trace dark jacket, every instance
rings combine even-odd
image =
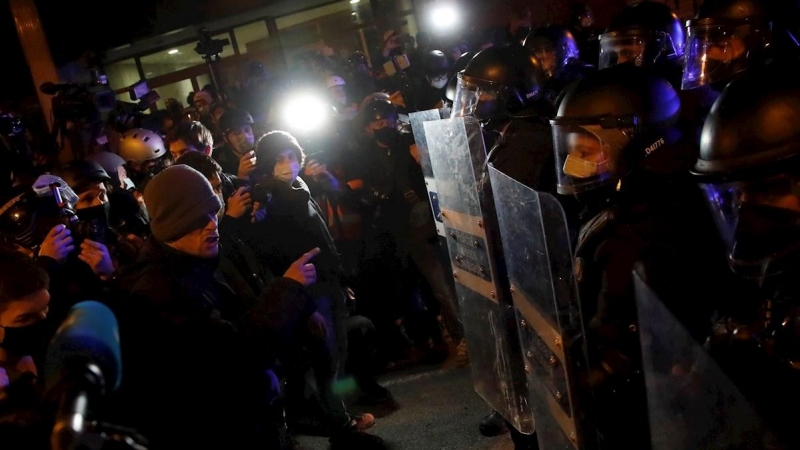
[[[269,269],[271,273],[283,273],[302,255],[316,247],[320,247],[321,253],[310,262],[315,265],[317,273],[317,283],[308,289],[312,298],[342,296],[341,283],[343,271],[339,254],[320,208],[311,196],[307,186],[299,176],[292,186],[276,180],[271,184],[271,199],[267,207],[268,215],[263,221],[250,227],[247,233],[246,243],[255,250],[259,263]]]
[[[639,263],[647,276],[647,282],[687,328],[698,336],[705,336],[710,329],[712,302],[717,298],[728,296],[725,292],[733,286],[713,222],[697,187],[689,183],[637,180],[618,193],[615,201],[583,226],[576,247],[575,262],[582,310],[586,327],[590,362],[595,374],[594,397],[597,403],[587,409],[597,416],[607,444],[611,447],[616,443],[645,447],[649,445],[644,383],[641,366],[641,349],[632,271]]]
[[[152,448],[253,448],[266,445],[260,432],[267,409],[270,386],[263,374],[273,360],[281,329],[283,305],[309,305],[301,284],[284,278],[273,281],[257,300],[245,295],[237,295],[218,269],[220,265],[237,264],[228,260],[224,250],[218,260],[207,260],[188,256],[150,238],[144,248],[137,263],[125,276],[123,282],[130,295],[125,305],[117,308],[124,359],[124,374],[118,402],[126,424],[134,427],[152,441]]]
[[[238,175],[239,163],[241,158],[237,156],[232,147],[227,143],[224,144],[214,149],[212,153],[212,157],[222,168],[222,172],[227,174]]]
[[[410,153],[410,147],[414,142],[410,135],[400,133],[396,143],[388,149],[379,146],[371,141],[364,156],[368,162],[365,171],[365,187],[373,193],[373,206],[367,213],[364,225],[371,228],[374,233],[391,233],[399,243],[425,241],[436,236],[435,225],[433,221],[428,193],[421,167],[413,159]]]

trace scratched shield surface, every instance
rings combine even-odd
[[[489,172],[515,313],[524,368],[528,383],[529,403],[535,420],[540,450],[586,448],[586,435],[579,413],[581,394],[577,389],[580,370],[587,367],[584,340],[584,332],[566,217],[560,203],[550,194],[535,191],[490,166]]]
[[[458,117],[447,119],[423,122],[430,160],[438,193],[438,200],[470,356],[471,371],[476,392],[493,408],[521,432],[529,434],[534,431],[533,417],[529,409],[526,383],[516,326],[517,322],[508,289],[508,281],[496,226],[497,222],[486,170],[486,151],[480,124],[473,118]]]

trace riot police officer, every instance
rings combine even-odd
[[[797,274],[800,267],[800,179],[798,143],[800,136],[800,88],[797,83],[796,63],[772,62],[763,68],[751,69],[728,85],[715,104],[704,126],[700,154],[693,171],[701,185],[725,247],[725,253],[731,269],[759,290],[743,302],[726,301],[719,305],[720,317],[707,346],[730,378],[755,408],[767,427],[763,434],[774,433],[777,439],[770,448],[797,448],[800,443],[796,435],[797,411],[780,407],[786,402],[793,403],[799,399],[797,359],[800,349],[798,306],[800,291]]]
[[[685,45],[685,31],[677,17],[666,4],[646,0],[627,7],[613,19],[606,32],[600,35],[600,51],[598,68],[603,69],[618,64],[628,63],[641,67],[650,67],[670,82],[676,90],[680,88],[680,81]]]
[[[720,294],[718,287],[685,289],[724,272],[724,262],[713,258],[713,222],[703,208],[701,196],[687,175],[694,150],[676,125],[680,111],[680,99],[666,79],[624,64],[594,73],[572,86],[565,95],[556,117],[552,121],[559,193],[573,196],[585,207],[581,229],[575,248],[576,273],[587,336],[590,369],[581,382],[582,388],[592,392],[591,398],[583,407],[589,426],[594,432],[601,448],[649,448],[649,437],[632,280],[632,269],[636,263],[644,264],[651,282],[682,318],[689,312],[700,320],[692,326],[701,334],[707,331],[710,313],[705,306],[709,300]]]
[[[582,61],[578,45],[570,31],[563,27],[553,24],[546,24],[534,30],[526,39],[524,45],[541,61],[546,80],[545,88],[548,101],[555,104],[557,98],[564,88],[572,82],[583,77],[594,71],[594,67]]]
[[[453,108],[453,116],[474,116],[482,123],[489,161],[499,170],[532,188],[548,192],[555,192],[554,164],[552,160],[552,140],[549,127],[546,122],[553,114],[552,106],[543,98],[543,88],[545,77],[540,61],[523,45],[512,44],[500,47],[491,47],[476,54],[458,76],[458,86]]]
[[[595,29],[594,15],[590,6],[584,2],[574,2],[570,8],[570,20],[569,29],[577,41],[581,55],[584,61],[594,66],[598,66],[599,44],[598,36],[602,30]]]
[[[538,59],[524,46],[517,44],[488,48],[477,53],[457,76],[457,88],[453,105],[453,116],[473,116],[481,122],[489,162],[500,171],[531,188],[548,192],[555,192],[555,179],[551,131],[546,121],[552,116],[552,107],[543,97],[544,73]],[[499,434],[506,426],[512,434],[518,448],[534,448],[537,437],[524,435],[508,425],[496,410],[484,418],[480,425],[481,433],[489,436]]]

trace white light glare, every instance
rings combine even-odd
[[[309,94],[303,94],[289,100],[285,107],[283,116],[286,123],[290,128],[302,131],[311,131],[319,128],[324,124],[328,117],[326,103],[316,96]]]
[[[180,51],[177,49],[170,49],[168,52],[168,54],[172,55],[175,54],[176,54]]]
[[[360,2],[360,0],[350,0],[350,4],[356,4]]]
[[[431,21],[434,26],[441,29],[451,29],[456,25],[459,19],[458,15],[458,11],[452,4],[440,4],[431,9]]]

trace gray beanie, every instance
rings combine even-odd
[[[144,194],[144,200],[151,219],[150,225],[153,236],[161,242],[171,242],[205,226],[210,220],[209,216],[216,215],[223,206],[209,182],[200,172],[186,165],[174,165],[162,171],[148,182]]]

